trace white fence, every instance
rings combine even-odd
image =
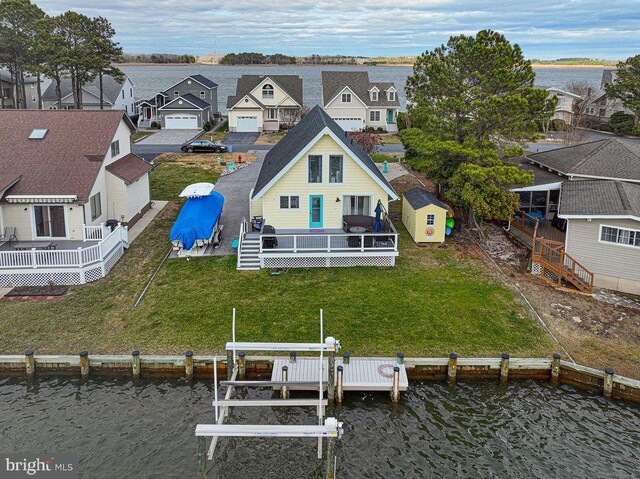
[[[128,231],[126,227],[119,225],[112,231],[102,226],[96,227],[85,227],[83,237],[95,238],[100,237],[100,242],[91,246],[74,249],[48,250],[33,249],[22,251],[0,251],[0,286],[46,285],[51,283],[60,284],[83,284],[104,277],[110,268],[115,264],[114,257],[119,258],[123,254],[123,249],[129,246],[128,239]]]
[[[302,252],[351,253],[355,255],[366,252],[398,252],[398,233],[372,233],[356,234],[352,233],[332,234],[261,234],[260,254],[279,254],[284,252],[295,253]]]
[[[91,226],[83,225],[83,241],[101,241],[105,237],[109,235],[110,229],[103,224],[102,222],[99,226]]]

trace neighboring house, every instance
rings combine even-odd
[[[229,127],[229,131],[246,132],[277,131],[282,127],[289,128],[300,120],[303,104],[303,94],[302,79],[295,75],[272,75],[268,76],[250,75],[244,75],[238,79],[235,95],[228,97],[227,104]]]
[[[130,116],[135,114],[134,85],[132,81],[127,77],[121,82],[117,81],[110,75],[103,75],[103,109],[122,110]],[[82,110],[100,110],[100,90],[99,77],[82,86]],[[72,91],[72,83],[70,78],[63,78],[60,85],[62,109],[68,110],[75,109]],[[56,82],[52,81],[42,95],[43,105],[43,109],[50,110],[58,109],[58,105],[56,91]]]
[[[594,124],[606,124],[614,113],[621,112],[634,115],[634,112],[624,107],[621,100],[616,98],[612,99],[608,97],[605,89],[605,85],[614,83],[616,78],[617,70],[613,69],[604,69],[600,86],[600,90],[589,99],[589,104],[586,111],[591,118]]]
[[[561,251],[564,255],[564,264],[573,270],[565,280],[572,282],[571,274],[579,275],[582,282],[592,281],[592,285],[640,295],[640,146],[616,139],[607,139],[529,155],[521,159],[524,168],[534,172],[535,178],[534,185],[516,189],[521,199],[521,210],[528,214],[523,223],[512,221],[510,226],[513,233],[530,246],[531,239],[536,238],[533,261],[545,269],[545,250],[548,254],[555,248],[553,256],[558,258]],[[535,222],[535,232],[523,231],[523,225],[533,229]],[[566,224],[566,233],[560,229]],[[530,238],[521,237],[523,232]]]
[[[16,86],[15,81],[9,71],[5,70],[0,70],[0,108],[8,109],[12,109],[16,107],[15,100],[15,90]],[[39,104],[38,91],[38,79],[35,77],[25,77],[25,86],[27,102],[27,109],[38,109]]]
[[[574,122],[574,115],[576,102],[580,101],[583,98],[579,95],[565,91],[555,87],[540,86],[536,86],[536,88],[543,89],[548,92],[548,98],[556,98],[557,101],[553,116],[553,119],[564,121],[567,125],[572,125]]]
[[[15,230],[14,240],[0,245],[0,286],[27,284],[79,284],[103,277],[128,245],[127,226],[133,225],[150,207],[149,173],[151,165],[130,152],[130,135],[135,128],[124,111],[36,111],[12,110],[0,112],[0,123],[12,126],[0,129],[0,231]],[[106,223],[114,226],[113,232],[105,227]]]
[[[396,122],[400,104],[397,90],[393,83],[370,82],[367,71],[322,71],[323,104],[325,111],[346,131],[358,131],[368,128],[381,129],[385,131],[394,132],[398,131]]]
[[[148,127],[155,122],[167,129],[202,129],[207,122],[213,122],[219,114],[217,95],[218,84],[198,73],[187,77],[163,91],[157,93],[152,97],[137,103],[137,110],[139,114],[138,127]]]
[[[250,217],[263,217],[262,230],[258,233],[247,232],[245,223],[239,251],[238,265],[240,269],[256,269],[260,267],[317,267],[366,265],[393,266],[397,255],[397,233],[387,215],[389,201],[397,200],[398,196],[373,161],[320,107],[316,106],[278,143],[266,155],[251,195]],[[376,226],[376,214],[380,220]]]

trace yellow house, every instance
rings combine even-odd
[[[251,216],[263,217],[263,224],[275,229],[276,242],[272,245],[248,236],[246,244],[260,249],[258,256],[252,260],[257,263],[259,258],[262,267],[283,266],[333,266],[350,266],[359,264],[392,265],[397,252],[397,234],[387,215],[389,201],[396,200],[398,196],[373,161],[320,107],[316,106],[266,155],[251,195]],[[296,258],[296,261],[264,262],[266,256],[273,260],[274,255],[284,258]],[[356,256],[370,258],[366,261],[344,260]],[[321,259],[304,261],[300,257]],[[240,249],[240,256],[247,252]]]
[[[445,236],[447,213],[447,209],[432,193],[420,188],[414,188],[404,193],[403,197],[402,214],[402,221],[416,243],[444,242]]]

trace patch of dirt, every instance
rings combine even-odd
[[[239,157],[241,156],[243,162],[250,163],[256,161],[256,155],[248,153],[171,153],[163,153],[155,158],[154,162],[159,163],[165,163],[169,162],[174,163],[188,163],[192,165],[195,164],[205,166],[209,165],[216,166],[219,158],[221,162],[239,162]]]

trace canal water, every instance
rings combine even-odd
[[[350,394],[338,414],[345,426],[345,434],[338,447],[337,478],[640,478],[640,407],[631,403],[605,400],[597,395],[562,386],[526,381],[501,386],[492,382],[473,382],[451,386],[438,382],[414,383],[402,397],[400,406],[393,408],[387,394]],[[213,423],[212,381],[144,380],[137,382],[119,378],[94,378],[87,381],[68,377],[40,378],[32,382],[22,378],[0,378],[0,452],[77,453],[80,459],[79,469],[81,478],[195,478],[196,466],[196,443],[193,433],[197,423]],[[215,456],[217,478],[321,478],[323,463],[317,459],[315,439],[270,439],[222,438]],[[234,410],[229,422],[312,423],[318,420],[311,408]]]

